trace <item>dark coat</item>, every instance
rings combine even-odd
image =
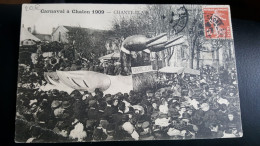
[[[98,118],[98,114],[99,114],[97,109],[93,108],[90,108],[87,113],[87,118],[91,120],[98,120],[99,116]]]
[[[85,111],[84,107],[84,103],[81,101],[75,101],[72,108],[74,113],[74,117],[78,119],[83,118],[84,111]]]
[[[108,120],[112,118],[113,110],[113,108],[109,106],[107,106],[104,111],[103,117],[107,119]]]
[[[112,119],[113,123],[117,124],[115,125],[119,125],[123,124],[123,123],[122,119],[124,114],[119,112],[116,113],[112,115]]]

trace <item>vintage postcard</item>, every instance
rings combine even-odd
[[[243,136],[236,66],[230,9],[228,5],[191,5],[101,4],[23,4],[22,11],[17,92],[15,141],[20,143],[81,142],[110,141],[176,140],[195,139],[232,138]]]

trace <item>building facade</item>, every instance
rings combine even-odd
[[[55,29],[54,29],[51,35],[52,35],[52,41],[56,41],[62,43],[69,43],[69,33],[68,35],[69,29],[64,26],[59,26]]]

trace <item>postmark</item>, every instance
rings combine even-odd
[[[232,30],[231,26],[229,8],[227,7],[222,7],[224,8],[218,7],[205,7],[203,8],[204,24],[204,32],[206,39],[232,39]]]

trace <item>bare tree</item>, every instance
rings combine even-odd
[[[179,33],[186,27],[188,20],[188,14],[187,9],[183,6],[160,5],[148,5],[146,8],[146,13],[142,13],[141,15],[137,15],[130,18],[128,17],[122,16],[119,18],[114,20],[114,30],[117,36],[118,37],[122,37],[126,38],[128,36],[139,34],[148,36],[149,37],[153,37],[160,34],[161,33],[167,33],[168,37],[169,40],[170,38],[175,36]],[[162,59],[163,66],[169,65],[169,62],[174,52],[174,49],[175,48],[171,47],[164,50],[155,53],[156,62],[158,62],[159,55]]]
[[[219,54],[220,52],[218,51],[222,48],[230,48],[229,44],[231,43],[226,39],[213,39],[212,41],[211,39],[212,50],[213,62],[215,62],[218,70],[220,65],[220,60],[219,58],[220,54]],[[226,55],[230,53],[228,52],[224,53],[223,54],[223,55],[221,54],[223,57],[224,55],[226,59],[230,58],[230,56],[226,56]],[[226,63],[225,61],[224,66],[226,66],[227,61]]]
[[[101,32],[89,33],[87,29],[86,28],[82,28],[79,26],[80,27],[75,27],[70,31],[68,35],[69,43],[72,45],[76,52],[83,55],[83,57],[89,58],[93,58],[92,59],[99,57],[98,56],[106,51],[105,46],[105,34],[108,32]]]
[[[190,45],[189,52],[189,67],[192,68],[194,67],[193,62],[194,64],[195,53],[195,49],[197,54],[197,59],[199,59],[200,52],[198,48],[196,51],[196,46],[197,48],[202,45],[199,44],[202,42],[202,39],[199,39],[204,35],[203,28],[203,23],[202,25],[203,19],[203,15],[201,9],[201,7],[192,8],[194,6],[191,6],[189,13],[189,20],[187,26],[186,32],[188,33],[188,40]],[[199,64],[198,61],[197,64]]]

